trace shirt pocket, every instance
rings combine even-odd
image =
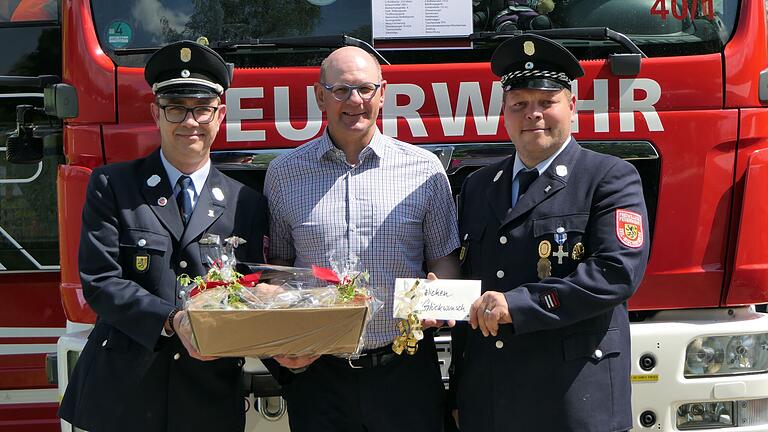
[[[296,254],[297,263],[306,266],[311,264],[327,265],[327,254],[333,251],[337,241],[345,238],[346,228],[344,222],[329,217],[327,221],[308,220],[297,223],[293,228],[292,237],[294,250]],[[339,244],[340,251],[336,252],[342,252],[345,250]],[[330,250],[326,245],[334,245]]]
[[[410,262],[420,262],[424,260],[423,254],[424,248],[424,220],[423,213],[412,203],[401,203],[393,208],[378,204],[374,205],[373,213],[374,219],[366,224],[372,226],[371,234],[378,247],[383,247],[396,252]]]
[[[572,233],[582,235],[585,233],[587,224],[589,219],[589,213],[572,213],[574,214],[556,215],[543,217],[534,219],[533,224],[534,236],[538,238],[550,234],[556,233],[558,228],[563,227],[566,233]]]
[[[170,237],[165,234],[142,229],[125,229],[120,236],[120,260],[124,277],[134,281],[149,291],[156,291],[155,284],[159,282],[168,267],[166,253],[172,248]]]

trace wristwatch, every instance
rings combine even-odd
[[[176,315],[180,310],[178,309],[173,309],[170,313],[167,318],[168,326],[171,330],[170,335],[172,335],[176,333],[176,331],[174,325],[174,319]]]

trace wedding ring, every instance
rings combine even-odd
[[[484,312],[487,315],[491,314],[492,311],[490,309],[486,308]]]

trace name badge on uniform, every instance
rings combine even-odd
[[[149,264],[149,254],[137,254],[134,261],[134,265],[136,272],[140,273],[144,273],[148,270]]]

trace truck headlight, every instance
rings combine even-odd
[[[718,401],[704,401],[681,404],[676,411],[676,427],[680,430],[690,430],[762,426],[768,423],[768,399],[754,399],[752,400]]]
[[[699,337],[690,342],[686,350],[684,376],[688,378],[768,372],[768,334],[738,335]]]
[[[705,402],[689,403],[681,405],[677,410],[676,427],[681,430],[694,429],[706,429],[730,427],[734,426],[733,410],[733,401],[726,402]]]

